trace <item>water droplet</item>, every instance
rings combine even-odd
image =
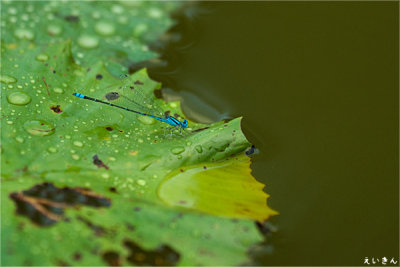
[[[54,90],[53,91],[56,93],[60,94],[64,93],[64,90],[62,88],[56,87],[52,89]]]
[[[106,22],[98,22],[95,26],[95,28],[96,32],[104,36],[109,36],[115,33],[115,28],[113,24]]]
[[[133,32],[135,36],[139,37],[140,36],[148,30],[148,26],[146,25],[147,24],[141,23],[139,24],[135,27]]]
[[[7,84],[9,84],[17,82],[17,79],[14,77],[7,75],[0,75],[0,82]]]
[[[19,105],[25,105],[31,102],[31,97],[26,93],[21,91],[19,92],[14,92],[10,93],[7,97],[7,99],[10,104]]]
[[[171,108],[175,108],[179,106],[178,105],[177,102],[170,102],[169,105]]]
[[[119,23],[123,24],[127,24],[128,22],[128,17],[126,16],[119,16],[117,20]]]
[[[56,36],[62,33],[62,27],[60,25],[50,24],[47,28],[48,35],[49,34],[53,36]]]
[[[13,7],[11,7],[8,9],[8,13],[10,14],[14,14],[13,15],[17,14],[17,9]]]
[[[136,118],[142,123],[148,125],[154,124],[155,122],[156,121],[152,118],[147,116],[140,116]]]
[[[161,15],[163,14],[161,10],[157,8],[152,8],[148,10],[148,13],[149,17],[153,18],[158,19],[163,16]]]
[[[75,160],[79,160],[80,156],[79,158],[79,155],[75,154],[71,156],[73,157],[72,158]]]
[[[44,54],[40,54],[36,56],[36,60],[43,62],[48,60],[49,56],[48,58],[48,55]]]
[[[67,139],[71,139],[71,136],[70,135],[66,135],[65,138]]]
[[[51,153],[55,153],[59,150],[55,147],[50,147],[46,150]]]
[[[171,151],[172,153],[176,155],[180,154],[185,151],[185,148],[183,147],[175,147],[177,148],[173,148]]]
[[[195,148],[198,153],[202,153],[203,151],[203,149],[201,145],[197,145],[196,147],[195,145]]]
[[[111,9],[112,12],[116,14],[120,14],[123,13],[124,10],[122,6],[118,5],[113,5]]]
[[[28,29],[19,28],[14,31],[14,36],[20,39],[33,40],[34,38],[34,33]]]
[[[146,185],[146,181],[142,179],[140,179],[136,181],[137,184],[141,186],[142,186]]]
[[[7,121],[6,123],[10,125],[13,124],[13,121]]]
[[[74,146],[79,147],[83,147],[83,143],[79,141],[74,141],[73,144]]]
[[[19,143],[23,143],[24,141],[25,140],[21,137],[16,137],[15,140]]]
[[[54,126],[47,122],[40,120],[32,120],[24,123],[24,128],[29,134],[37,136],[45,136],[53,134],[55,130]]]
[[[82,47],[83,48],[88,48],[88,49],[97,47],[99,43],[99,39],[97,37],[89,35],[83,35],[78,38],[78,45]]]

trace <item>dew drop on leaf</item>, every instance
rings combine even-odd
[[[62,88],[56,87],[54,88],[53,89],[53,90],[55,93],[62,94],[64,93],[64,90]]]
[[[49,56],[48,58],[48,55],[44,54],[40,54],[36,56],[36,60],[39,61],[43,62],[48,60]]]
[[[46,150],[51,153],[55,153],[59,150],[55,147],[50,147]]]
[[[53,35],[51,36],[55,36],[58,35],[62,33],[62,27],[60,25],[56,25],[52,24],[48,26],[47,29],[48,34]]]
[[[109,36],[115,33],[115,28],[113,24],[106,22],[98,22],[95,26],[95,31],[101,35],[105,36]]]
[[[142,186],[146,185],[146,181],[142,179],[138,179],[140,180],[137,180],[137,184],[141,186]]]
[[[45,136],[53,134],[55,130],[54,126],[47,122],[40,120],[31,120],[24,123],[24,128],[29,134],[37,136]]]
[[[83,48],[88,48],[88,49],[97,47],[99,43],[99,39],[97,37],[89,35],[83,35],[78,38],[78,45],[82,47]]]
[[[180,154],[185,151],[185,148],[183,147],[176,147],[172,149],[171,152],[176,155]]]
[[[203,151],[203,149],[201,145],[197,145],[196,147],[195,145],[195,148],[198,153],[202,153]]]
[[[139,37],[140,36],[148,30],[148,26],[146,24],[140,23],[142,24],[139,24],[135,27],[133,32],[135,36]]]
[[[148,125],[154,124],[155,122],[156,121],[152,118],[147,116],[139,116],[138,119],[141,123]]]
[[[17,81],[18,80],[14,77],[7,75],[0,75],[0,82],[7,84],[16,83]]]
[[[34,38],[34,33],[28,29],[19,28],[14,31],[14,36],[20,39],[33,40]]]
[[[79,147],[83,147],[83,143],[79,141],[74,141],[73,144],[74,146]]]
[[[19,92],[14,92],[10,93],[7,97],[7,99],[10,104],[19,105],[25,105],[31,102],[31,97],[26,93],[21,91]]]
[[[16,137],[15,140],[19,143],[23,143],[24,141],[25,140],[21,137]]]

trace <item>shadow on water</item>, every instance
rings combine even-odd
[[[270,194],[269,205],[281,213],[270,220],[279,230],[270,235],[269,244],[256,249],[253,256],[257,264],[266,265],[362,265],[365,258],[399,258],[398,115],[398,2],[202,2],[196,6],[192,3],[186,14],[176,14],[179,23],[168,33],[168,45],[153,44],[164,55],[148,69],[151,77],[163,83],[169,97],[183,97],[185,111],[192,119],[207,122],[244,115],[243,126],[245,134],[261,152],[253,158],[253,175],[266,185],[265,191]]]

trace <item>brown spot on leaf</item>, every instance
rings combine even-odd
[[[70,22],[75,23],[80,21],[78,20],[80,20],[78,16],[70,15],[65,16],[64,19],[68,22]]]
[[[180,254],[168,245],[162,245],[157,248],[153,250],[146,250],[142,248],[134,242],[130,240],[125,240],[124,244],[130,252],[129,256],[127,257],[127,261],[135,265],[144,266],[173,266],[177,264],[180,258]]]
[[[108,251],[104,253],[103,253],[102,257],[104,261],[108,263],[110,267],[111,266],[121,266],[120,259],[120,257],[118,253],[114,251]]]
[[[60,105],[54,105],[49,108],[53,111],[53,112],[59,114],[57,113],[62,113],[62,109],[61,109]]]
[[[163,97],[162,90],[160,89],[155,89],[153,92],[155,97],[159,99],[161,99]]]
[[[97,74],[96,77],[97,80],[100,80],[104,77],[100,74]]]
[[[85,218],[81,216],[78,216],[77,219],[81,221],[86,225],[93,230],[96,236],[101,236],[105,234],[106,232],[105,228],[104,227],[93,224],[92,222]]]
[[[99,159],[97,154],[93,156],[93,164],[94,164],[99,168],[104,168],[108,170],[109,168],[108,166],[104,164],[102,160]]]
[[[116,193],[117,191],[118,190],[114,187],[110,187],[109,190],[111,192]]]
[[[144,85],[144,83],[139,80],[137,80],[133,83],[136,85]]]
[[[75,252],[73,256],[74,260],[76,261],[80,261],[82,258],[82,254],[78,252]]]
[[[85,205],[95,207],[107,207],[111,205],[111,201],[108,199],[88,189],[79,187],[73,188],[65,187],[59,188],[50,183],[43,183],[21,192],[13,192],[8,196],[16,203],[16,213],[20,215],[28,217],[32,222],[40,226],[49,226],[61,220],[67,220],[64,215],[64,209],[74,207],[80,205]]]

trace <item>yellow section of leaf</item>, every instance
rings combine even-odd
[[[159,197],[166,203],[173,206],[180,206],[216,215],[237,218],[246,218],[263,221],[274,215],[278,214],[278,212],[269,208],[266,202],[269,195],[262,191],[265,185],[259,182],[251,175],[250,162],[250,158],[244,155],[239,155],[232,158],[218,162],[191,166],[177,170],[168,175],[160,185],[158,192]]]

